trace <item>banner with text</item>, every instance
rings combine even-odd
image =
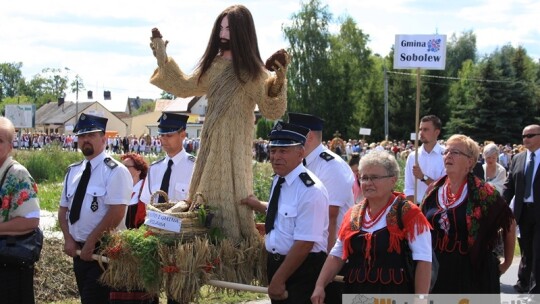
[[[173,232],[179,233],[181,229],[181,219],[177,218],[176,217],[153,211],[147,211],[146,219],[144,223],[145,225]]]
[[[394,69],[411,69],[418,68],[424,69],[445,70],[446,53],[446,35],[396,35],[395,39],[394,54]]]

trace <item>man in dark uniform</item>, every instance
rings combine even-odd
[[[311,303],[310,296],[314,289],[314,285],[326,257],[328,230],[328,197],[325,187],[317,177],[303,166],[304,146],[309,129],[299,126],[278,122],[269,135],[270,161],[275,174],[272,189],[271,198],[268,204],[259,201],[252,197],[247,198],[241,201],[261,213],[267,209],[265,228],[266,232],[265,245],[268,254],[267,263],[268,279],[269,283],[268,292],[273,304],[280,303],[302,304]]]
[[[109,157],[105,152],[106,140],[105,133],[107,118],[90,115],[82,113],[74,129],[78,137],[79,147],[85,157],[84,160],[69,167],[66,174],[58,214],[59,223],[65,240],[64,252],[73,258],[75,276],[82,304],[101,304],[108,303],[110,288],[99,283],[99,278],[103,272],[98,262],[92,259],[92,254],[97,253],[101,237],[105,232],[116,229],[123,221],[126,211],[126,207],[130,200],[132,185],[132,179],[128,170],[123,164]]]
[[[540,273],[540,173],[538,169],[540,161],[540,125],[529,125],[522,131],[523,145],[527,150],[515,155],[511,163],[506,183],[505,184],[504,196],[508,204],[514,197],[514,214],[516,222],[519,226],[520,236],[518,239],[522,256],[518,272],[518,279],[517,283],[514,287],[518,292],[523,293],[540,294],[540,287],[537,280]]]
[[[170,201],[178,201],[187,199],[190,184],[195,161],[195,157],[187,153],[183,147],[183,143],[186,137],[186,127],[189,116],[180,114],[168,113],[163,113],[159,119],[158,132],[162,145],[163,150],[167,153],[165,157],[151,164],[142,190],[141,201],[147,204],[151,201],[152,194],[159,190],[166,192]],[[169,298],[166,303],[170,304],[179,303]],[[163,202],[162,196],[158,202]]]
[[[314,115],[299,113],[289,113],[289,123],[301,126],[310,129],[306,139],[304,161],[304,165],[322,181],[328,193],[329,201],[329,229],[327,252],[330,252],[336,241],[338,232],[344,216],[348,209],[354,205],[353,186],[355,181],[353,173],[349,165],[339,156],[322,145],[322,132],[324,124],[324,120]],[[330,304],[338,304],[342,302],[342,283],[336,282],[332,282],[327,286],[325,303]]]

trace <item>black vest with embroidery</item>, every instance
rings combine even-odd
[[[389,245],[390,233],[386,227],[370,233],[361,231],[351,239],[352,254],[349,256],[345,276],[345,285],[357,285],[358,289],[353,286],[348,286],[348,289],[362,291],[362,285],[366,284],[389,285],[389,291],[393,289],[390,285],[404,285],[400,290],[412,290],[414,283],[409,280],[403,267],[403,256],[395,251],[388,252]],[[369,250],[369,259],[366,255],[366,250]],[[369,245],[371,249],[367,249]]]

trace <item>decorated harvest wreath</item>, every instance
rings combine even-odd
[[[215,228],[209,228],[213,211],[203,206],[193,206],[184,201],[178,202],[170,202],[165,192],[158,190],[152,197],[151,203],[147,207],[147,212],[154,212],[167,216],[172,216],[180,219],[182,226],[179,233],[144,225],[138,229],[125,230],[107,235],[101,254],[106,257],[108,265],[101,279],[103,283],[114,288],[130,290],[143,290],[155,296],[164,291],[168,297],[185,304],[198,299],[200,288],[212,279],[251,285],[266,285],[266,251],[261,248],[262,242],[253,245],[247,241],[236,244],[223,238]],[[159,194],[166,198],[166,203],[154,203]]]

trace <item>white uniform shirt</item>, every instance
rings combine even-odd
[[[429,229],[427,229],[419,235],[416,231],[416,236],[412,242],[408,242],[410,248],[411,248],[413,260],[418,261],[418,260],[432,262],[432,244],[431,233]],[[382,229],[387,226],[386,217],[392,206],[392,203],[386,210],[381,219],[373,226],[367,229],[363,228],[362,231],[368,232],[372,233],[378,230]],[[338,238],[335,245],[331,250],[330,255],[338,257],[341,259],[343,255],[343,242]],[[367,221],[371,220],[367,211],[364,216]]]
[[[167,192],[169,200],[178,201],[187,199],[190,184],[195,163],[195,157],[187,154],[183,148],[179,153],[172,157],[173,162],[169,184],[169,189]],[[146,204],[150,203],[151,197],[153,193],[160,189],[163,177],[167,168],[170,157],[166,156],[164,159],[154,162],[150,167],[145,182],[140,199]]]
[[[437,180],[446,174],[444,165],[443,156],[444,148],[438,144],[436,144],[430,153],[425,152],[424,145],[417,149],[419,153],[418,158],[418,162],[421,169],[424,174],[433,180]],[[415,151],[412,151],[408,156],[405,169],[404,192],[406,196],[414,196],[414,183],[417,182],[417,203],[421,203],[427,189],[428,185],[424,182],[417,180],[413,174],[413,167],[415,163]]]
[[[139,196],[140,192],[142,189],[142,184],[144,181],[145,180],[140,180],[134,185],[133,186],[132,193],[130,201],[128,205],[134,205],[138,203],[139,201]]]
[[[311,152],[306,158],[306,168],[315,174],[323,183],[327,191],[329,199],[329,205],[339,207],[339,212],[336,225],[338,232],[344,215],[354,204],[354,197],[352,189],[355,181],[353,173],[350,167],[340,156],[325,148],[321,144]],[[324,151],[327,156],[320,156]]]
[[[72,225],[69,220],[69,209],[66,215],[70,233],[74,240],[80,242],[85,242],[87,238],[105,216],[111,205],[126,205],[129,203],[133,187],[133,180],[127,168],[121,163],[111,158],[110,161],[116,163],[118,167],[110,168],[104,161],[108,155],[103,152],[90,161],[91,165],[91,174],[84,199],[81,208],[80,219]],[[64,181],[64,188],[61,197],[60,206],[70,208],[78,185],[87,162],[86,158],[85,160],[77,164],[70,166]],[[92,211],[91,207],[94,200],[97,202],[97,210]],[[119,228],[123,223],[122,221]]]
[[[284,177],[286,181],[282,184],[280,196],[278,202],[278,210],[274,224],[274,228],[270,233],[266,235],[265,242],[266,250],[271,253],[277,253],[282,255],[286,255],[292,247],[295,241],[306,241],[315,242],[311,252],[326,252],[328,236],[328,198],[326,190],[323,184],[315,175],[301,164]],[[299,175],[304,172],[308,173],[315,185],[308,187],[302,180]],[[272,186],[273,189],[279,176],[275,176]]]

